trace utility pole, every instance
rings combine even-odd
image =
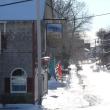
[[[103,58],[104,54],[104,40],[103,42],[104,38],[104,33],[101,39],[101,51],[102,49],[101,58],[101,65],[103,65],[104,61],[104,56]]]
[[[97,56],[96,53],[97,55],[96,49],[97,51],[96,42],[96,38],[95,40],[95,59],[97,62]]]
[[[42,101],[42,90],[41,83],[42,83],[40,79],[42,78],[40,78],[41,76],[41,24],[40,11],[40,0],[37,0],[37,48],[38,60],[37,58],[38,62],[38,104],[41,105]]]

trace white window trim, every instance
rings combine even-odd
[[[27,76],[26,71],[22,68],[16,68],[11,71],[10,82],[10,92],[13,93],[27,93]],[[12,88],[12,75],[15,70],[17,70],[18,69],[22,69],[20,70],[24,71],[24,73],[26,76],[26,90],[24,91],[13,91]]]

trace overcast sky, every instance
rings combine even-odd
[[[84,0],[84,1],[86,4],[90,14],[94,15],[98,15],[108,13],[110,13],[110,0]],[[90,38],[95,38],[95,35],[96,31],[97,31],[101,28],[110,28],[110,14],[108,14],[108,15],[96,17],[93,18],[90,30],[89,35],[93,37]]]

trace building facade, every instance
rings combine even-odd
[[[34,73],[33,68],[34,70],[33,50],[33,46],[32,27],[32,22],[22,21],[11,21],[7,22],[5,23],[7,24],[1,23],[0,27],[1,33],[1,44],[0,63],[0,76],[1,74],[0,81],[1,81],[0,86],[1,87],[0,91],[1,101],[7,99],[7,95],[9,97],[10,95],[13,97],[13,95],[17,94],[20,97],[24,97],[23,94],[27,95],[27,96],[31,97],[31,101],[32,99],[34,82],[33,77]],[[8,98],[7,102],[11,103],[10,99],[14,100],[14,98],[9,98]],[[4,28],[6,28],[5,32],[4,29]],[[6,25],[6,27],[3,26]],[[21,95],[22,93],[22,96]]]
[[[0,80],[0,103],[5,103],[3,104],[12,103],[34,103],[39,100],[39,96],[41,98],[48,90],[48,77],[47,72],[42,69],[41,74],[38,78],[38,73],[37,66],[38,68],[37,55],[38,57],[37,48],[37,31],[36,20],[6,20],[0,22],[0,77],[1,75]],[[45,35],[46,29],[46,22],[43,20],[41,20],[41,47],[42,47],[41,51],[41,55],[44,56],[45,54],[46,44],[45,40],[46,34]],[[43,18],[47,18],[48,16],[52,17],[48,12],[53,8],[48,8],[48,7],[45,2],[45,9]],[[46,0],[46,2],[50,1],[49,3],[53,2],[50,0]],[[40,65],[43,66],[45,65]],[[38,95],[40,94],[41,96]]]

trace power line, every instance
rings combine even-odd
[[[34,0],[22,0],[20,1],[12,2],[10,3],[0,4],[0,8],[1,7],[12,5],[22,3],[32,1]]]
[[[88,18],[98,17],[108,15],[110,15],[110,13],[105,13],[101,14],[95,15],[85,17],[81,18],[83,17],[79,18],[74,19],[76,20]],[[57,13],[61,15],[61,16],[65,19],[64,15],[62,13],[62,16],[60,12],[51,6],[47,3],[46,4],[50,7]],[[74,21],[72,20],[67,20],[70,21]]]
[[[0,4],[0,7],[8,6],[9,5],[13,5],[26,2],[32,1],[34,0],[20,0],[22,1],[18,1],[4,4]],[[76,18],[75,20],[83,19],[87,18],[91,18],[101,16],[110,15],[110,13],[102,13],[104,14],[100,14],[91,16],[83,17],[84,18],[80,17],[82,18]],[[66,18],[62,15],[64,14],[59,13],[58,10],[57,10],[51,6],[47,3],[46,3],[48,6],[52,8],[55,12],[59,14],[65,19]],[[72,20],[67,20],[70,21],[74,21]]]
[[[74,19],[76,20],[80,19],[91,18],[101,16],[110,15],[110,13],[104,13],[102,14],[94,15],[85,17],[81,18],[83,17],[79,18]],[[59,14],[65,19],[65,18],[62,13],[62,16],[61,13],[57,12],[59,11],[57,10],[51,6],[47,3],[46,3],[48,6],[52,8],[55,12]],[[71,21],[73,20],[69,20],[67,21]]]
[[[92,15],[94,16],[89,16],[82,18],[76,18],[76,20],[81,19],[87,18],[91,18],[101,16],[110,15],[110,13],[102,13],[104,14]]]

